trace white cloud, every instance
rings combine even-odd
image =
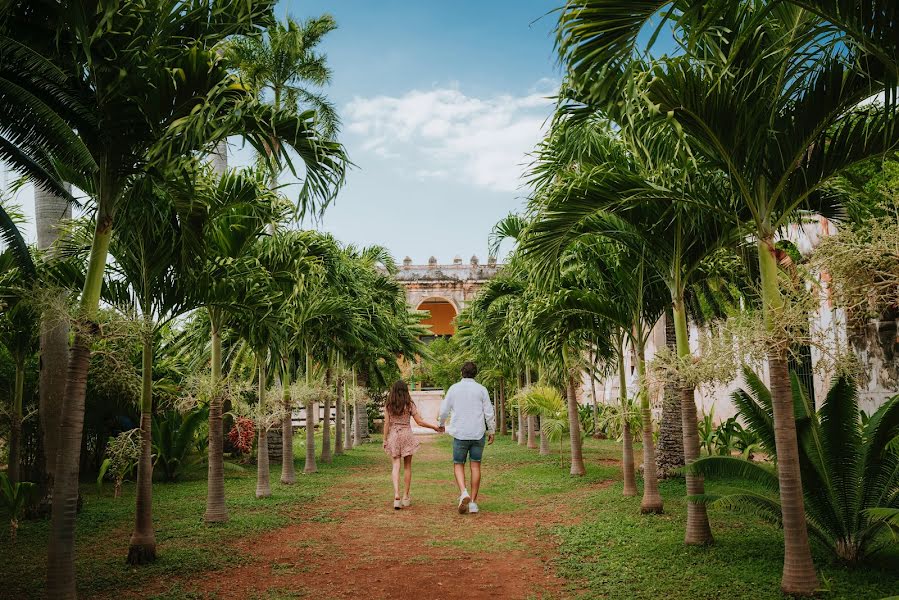
[[[541,80],[530,93],[520,96],[504,94],[485,98],[469,97],[454,86],[421,91],[413,90],[399,96],[377,96],[369,98],[356,98],[345,107],[346,131],[361,138],[361,148],[382,158],[400,162],[402,172],[419,179],[451,179],[498,191],[513,191],[519,188],[527,157],[542,136],[553,105],[551,97],[558,87],[555,82]]]

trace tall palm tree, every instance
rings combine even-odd
[[[268,94],[274,107],[297,111],[302,107],[312,108],[316,113],[320,129],[326,137],[332,137],[336,134],[340,121],[334,106],[318,89],[330,83],[332,75],[326,56],[318,51],[318,47],[326,35],[338,27],[332,15],[326,14],[300,22],[289,17],[283,22],[276,22],[268,27],[264,35],[240,36],[231,41],[226,48],[226,55],[252,89],[260,95]]]
[[[239,318],[245,308],[256,309],[258,302],[266,303],[265,295],[259,293],[258,263],[253,252],[256,242],[264,232],[267,224],[286,215],[286,208],[275,192],[268,187],[266,174],[261,170],[220,172],[220,166],[214,166],[212,172],[208,169],[200,171],[194,181],[193,191],[200,201],[214,209],[206,223],[203,242],[206,253],[203,265],[192,275],[201,303],[206,309],[209,326],[209,351],[203,353],[203,360],[209,360],[212,395],[209,400],[208,492],[204,521],[208,523],[225,522],[228,518],[224,489],[223,424],[223,400],[219,391],[222,383],[223,352],[222,337],[232,319]]]
[[[156,542],[152,524],[152,441],[154,348],[161,329],[177,317],[199,306],[201,300],[192,281],[191,273],[198,260],[202,265],[205,254],[204,230],[211,211],[220,207],[207,205],[200,200],[191,181],[196,179],[199,166],[193,161],[186,161],[165,172],[158,182],[149,177],[137,178],[130,183],[118,214],[129,226],[115,229],[110,244],[110,253],[115,259],[109,271],[107,287],[112,300],[141,323],[142,379],[140,403],[141,455],[138,461],[135,528],[131,537],[128,554],[128,564],[142,564],[156,560]]]
[[[768,361],[777,437],[778,473],[785,541],[782,589],[787,593],[812,594],[818,585],[808,541],[794,417],[786,354],[789,341],[781,335],[785,300],[779,288],[774,236],[799,207],[813,207],[822,200],[822,187],[835,173],[864,159],[890,151],[899,140],[896,111],[885,111],[862,102],[882,91],[888,79],[882,62],[870,60],[850,47],[829,45],[820,35],[820,17],[796,6],[780,5],[771,10],[753,10],[757,3],[743,2],[726,5],[715,3],[714,19],[692,8],[695,19],[683,18],[677,25],[692,55],[667,58],[656,63],[641,80],[640,91],[659,113],[675,121],[685,134],[693,151],[732,179],[739,207],[752,215],[747,224],[758,246],[762,299],[766,323],[771,340]],[[595,79],[610,64],[626,64],[636,44],[637,33],[650,14],[620,13],[629,15],[617,23],[617,36],[592,36],[607,29],[610,11],[626,9],[623,2],[569,1],[560,21],[561,48],[577,78],[599,95],[615,85],[614,77],[605,78],[606,84],[596,86]],[[586,6],[597,7],[609,12],[577,16]]]
[[[690,351],[685,302],[686,292],[703,260],[724,243],[737,241],[738,221],[726,203],[730,196],[724,179],[714,171],[695,164],[668,130],[651,131],[643,114],[627,110],[632,100],[628,94],[618,91],[603,98],[601,112],[593,105],[576,102],[583,97],[575,92],[572,104],[564,106],[532,169],[540,217],[532,226],[523,251],[531,255],[542,271],[554,270],[566,248],[575,241],[600,236],[614,240],[644,257],[648,269],[667,286],[672,304],[679,360],[689,361]],[[680,387],[680,403],[685,460],[692,461],[699,457],[699,445],[693,384],[684,381]],[[707,544],[713,540],[704,504],[688,503],[685,544]],[[703,479],[688,472],[687,484],[690,497],[704,493]],[[627,378],[620,376],[622,390]]]

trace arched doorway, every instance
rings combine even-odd
[[[430,314],[426,319],[422,320],[422,324],[429,326],[432,334],[423,339],[432,339],[436,337],[448,337],[454,335],[455,331],[454,320],[458,313],[457,309],[453,303],[443,298],[435,297],[424,299],[417,307],[417,310],[428,311]]]

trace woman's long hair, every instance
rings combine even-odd
[[[398,416],[412,412],[413,403],[408,386],[404,380],[398,380],[391,387],[385,406],[388,413],[392,416]]]

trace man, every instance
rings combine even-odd
[[[458,510],[460,514],[478,513],[477,499],[480,485],[482,452],[486,444],[494,443],[495,425],[495,414],[487,389],[473,379],[477,374],[477,366],[472,362],[466,362],[461,369],[462,380],[450,386],[441,404],[437,423],[443,427],[451,413],[452,418],[446,431],[453,437],[453,457],[455,478],[460,491]],[[465,460],[470,459],[471,483],[471,495],[466,487],[465,476]]]

